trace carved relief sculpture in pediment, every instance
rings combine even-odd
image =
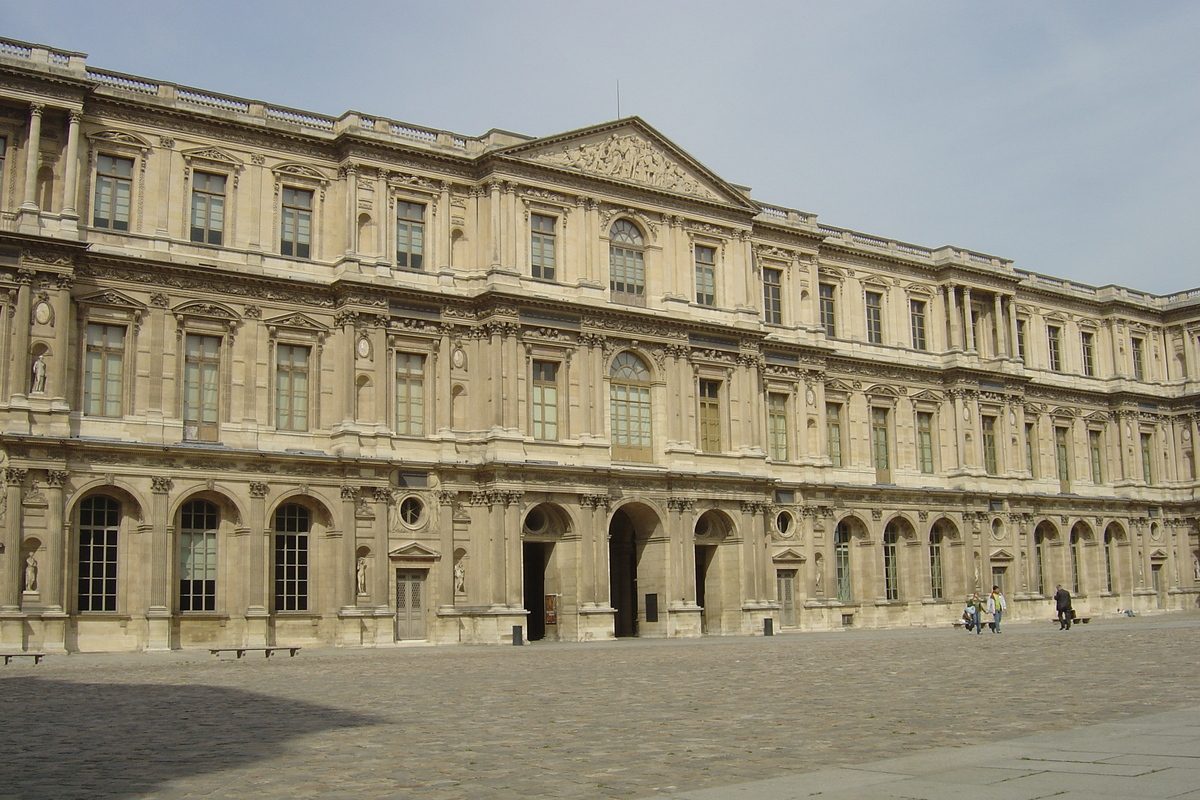
[[[614,133],[604,139],[581,144],[555,152],[534,153],[530,156],[535,160],[621,180],[632,182],[708,199],[720,199],[717,194],[703,185],[657,146],[634,133]]]

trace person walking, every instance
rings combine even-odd
[[[1070,593],[1060,585],[1057,585],[1054,597],[1058,620],[1060,624],[1060,630],[1069,630],[1074,616]]]
[[[1003,612],[1007,610],[1007,603],[998,585],[994,585],[986,603],[986,612],[992,615],[993,622],[992,629],[994,633],[1001,633],[1001,621]]]
[[[976,634],[982,634],[982,615],[984,608],[983,602],[977,591],[968,602],[967,607],[971,611],[972,619],[972,623]]]

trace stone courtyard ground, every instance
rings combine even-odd
[[[975,635],[948,628],[820,633],[691,640],[622,640],[609,643],[479,647],[413,646],[371,650],[305,649],[296,657],[215,659],[206,652],[50,656],[37,667],[23,660],[0,669],[0,798],[428,798],[435,800],[533,798],[641,798],[665,796],[928,752],[934,748],[989,743],[1200,706],[1200,613],[1191,613],[1096,621],[1063,633],[1051,622],[1006,625],[1004,634]]]

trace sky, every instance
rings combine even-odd
[[[1200,2],[910,0],[674,1],[585,0],[474,2],[459,0],[116,2],[0,0],[0,37],[86,52],[90,66],[336,116],[348,109],[475,137],[495,128],[542,137],[635,114],[728,182],[752,188],[755,200],[817,214],[821,223],[934,248],[949,244],[1011,260],[1021,269],[1096,286],[1115,284],[1164,295],[1200,286]]]

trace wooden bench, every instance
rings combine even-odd
[[[264,652],[264,657],[269,659],[274,652],[287,650],[292,658],[303,648],[294,646],[266,646],[264,647],[236,647],[210,648],[210,653],[219,658],[221,653],[226,652],[234,652],[237,659],[243,658],[244,653],[258,651]]]
[[[34,664],[40,664],[41,660],[45,657],[45,653],[27,652],[21,652],[17,653],[4,653],[3,656],[4,664],[7,665],[15,658],[31,658],[34,660]]]

